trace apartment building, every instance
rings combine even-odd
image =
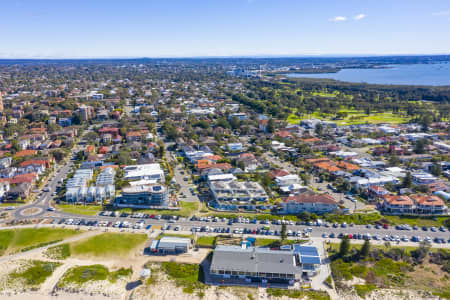
[[[338,202],[331,196],[327,194],[318,194],[304,193],[298,195],[286,197],[280,205],[280,210],[278,211],[282,214],[298,214],[303,212],[307,212],[319,214],[330,213],[336,211],[338,208]]]
[[[137,185],[123,188],[121,197],[117,197],[116,200],[115,205],[121,207],[149,208],[150,207],[163,207],[168,206],[169,198],[169,193],[168,189],[164,186],[159,184],[149,184],[147,185]]]

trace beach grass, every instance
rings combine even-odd
[[[55,269],[61,265],[60,263],[52,262],[47,262],[34,260],[30,262],[26,267],[15,271],[10,274],[9,275],[10,280],[16,281],[19,280],[23,280],[26,286],[37,287],[44,283],[47,278],[52,275]]]

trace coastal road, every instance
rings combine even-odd
[[[419,236],[423,239],[427,237],[433,239],[437,237],[443,239],[447,242],[450,238],[450,232],[446,230],[445,232],[438,231],[434,232],[429,230],[425,231],[420,228],[417,230],[398,230],[393,227],[376,229],[375,227],[368,228],[363,225],[348,226],[345,228],[340,227],[336,228],[321,226],[295,225],[287,225],[287,230],[294,232],[302,232],[306,229],[311,229],[310,236],[320,238],[325,234],[329,235],[333,232],[336,236],[340,234],[365,234],[369,233],[371,236],[378,235],[381,239],[385,236],[406,236],[409,240],[413,236]],[[191,232],[193,227],[209,227],[211,231],[215,228],[230,228],[230,234],[236,229],[248,229],[253,230],[260,229],[264,226],[269,226],[271,230],[281,232],[281,225],[267,224],[268,225],[258,224],[234,223],[230,225],[226,222],[220,221],[216,222],[194,221],[184,218],[179,218],[181,219],[171,224],[168,220],[162,219],[144,219],[146,225],[159,226],[170,225],[172,231],[176,226],[180,226],[179,232]],[[90,221],[105,221],[114,223],[118,221],[128,221],[132,225],[140,219],[128,217],[87,216],[81,216],[79,215],[56,211],[49,212],[45,218],[53,218],[57,224],[63,218],[67,220],[68,218],[81,220],[82,219]],[[274,235],[255,235],[262,237],[274,238]],[[217,235],[220,233],[207,233],[203,232],[199,234],[212,234]],[[82,228],[88,226],[80,226]],[[433,243],[433,245],[441,245],[437,244]],[[383,240],[378,242],[384,242]]]

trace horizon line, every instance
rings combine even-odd
[[[115,59],[119,60],[120,59],[134,60],[139,59],[202,59],[225,58],[301,58],[340,58],[363,57],[395,57],[414,56],[418,57],[429,56],[450,56],[450,53],[431,54],[425,53],[407,53],[385,54],[380,54],[369,53],[365,54],[307,54],[265,55],[224,55],[222,56],[218,55],[204,56],[206,55],[180,56],[129,56],[131,57],[123,56],[115,56],[107,57],[109,56],[77,57],[38,57],[40,56],[24,58],[26,57],[0,57],[0,60],[85,60],[96,59],[100,60]]]

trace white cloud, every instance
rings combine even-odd
[[[334,22],[342,22],[347,20],[347,18],[343,16],[336,16],[336,17],[329,19],[329,21]]]
[[[435,16],[450,16],[450,10],[445,10],[447,11],[442,11],[436,12],[431,15]]]
[[[354,17],[353,19],[357,21],[364,19],[366,16],[365,14],[359,14],[355,16]]]

